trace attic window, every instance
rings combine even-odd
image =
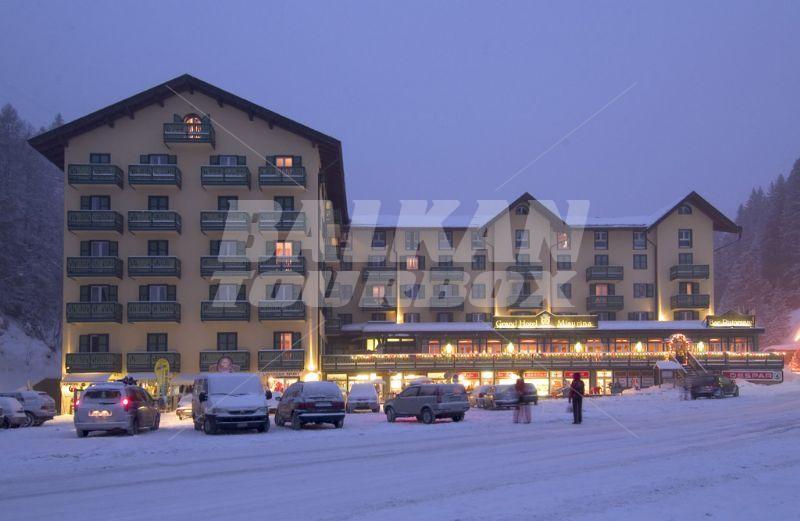
[[[186,129],[187,135],[189,139],[198,139],[202,137],[202,124],[201,119],[198,115],[194,114],[188,114],[184,117],[183,121],[186,125]]]
[[[515,214],[518,215],[528,215],[529,213],[529,209],[527,205],[518,205],[515,209]]]
[[[692,207],[687,204],[683,204],[678,207],[678,214],[683,215],[689,215],[693,214]]]

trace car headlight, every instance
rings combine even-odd
[[[258,408],[256,411],[257,414],[267,414],[267,410],[269,410],[265,407],[260,407],[262,408]]]

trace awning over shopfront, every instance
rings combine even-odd
[[[63,376],[62,381],[61,379],[62,384],[73,383],[101,383],[108,382],[112,375],[112,373],[71,373]]]
[[[151,372],[133,372],[131,373],[127,373],[126,376],[130,377],[137,381],[137,382],[142,381],[155,381],[156,377],[155,373]]]
[[[193,385],[195,377],[197,376],[197,373],[178,373],[180,374],[173,375],[170,381],[172,385]]]

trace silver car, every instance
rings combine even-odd
[[[351,386],[350,391],[347,396],[346,409],[346,413],[352,413],[358,410],[368,410],[377,413],[380,411],[380,404],[378,394],[374,384],[370,383],[356,383]]]
[[[35,426],[39,426],[48,420],[52,420],[55,415],[55,402],[47,393],[35,391],[19,391],[15,392],[6,392],[0,393],[0,396],[14,398],[22,404],[26,418],[25,427]]]
[[[394,422],[397,417],[414,417],[426,424],[431,424],[438,418],[450,418],[456,422],[463,420],[466,412],[470,406],[465,388],[458,384],[424,384],[420,385],[411,385],[394,398],[387,401],[384,405],[384,411],[389,422]]]
[[[3,411],[3,415],[0,418],[0,427],[5,428],[17,428],[25,425],[27,419],[22,404],[14,398],[8,397],[0,397],[0,407]]]
[[[138,386],[115,383],[93,385],[86,389],[76,403],[74,418],[74,424],[78,437],[86,437],[91,431],[121,431],[131,435],[139,433],[142,428],[158,430],[160,422],[160,413],[156,403],[146,390]]]

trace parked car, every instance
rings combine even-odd
[[[282,396],[275,414],[275,425],[282,426],[289,422],[293,429],[300,430],[304,424],[311,423],[319,424],[326,423],[331,423],[337,428],[342,428],[345,416],[345,405],[343,396],[339,387],[334,382],[323,381],[319,382],[297,382],[289,386]]]
[[[394,422],[396,418],[405,417],[414,417],[426,424],[431,424],[438,418],[450,418],[456,422],[463,420],[466,412],[470,407],[466,391],[461,384],[424,384],[422,385],[412,385],[384,404],[384,411],[389,422]]]
[[[22,404],[27,418],[25,427],[35,426],[39,426],[48,420],[52,420],[55,415],[55,402],[47,393],[35,391],[0,392],[0,396],[14,398]]]
[[[23,406],[19,401],[14,398],[8,397],[0,397],[0,407],[4,412],[0,421],[2,428],[18,428],[25,425],[27,421]]]
[[[195,430],[202,430],[207,434],[216,434],[221,430],[254,429],[262,433],[269,430],[268,400],[272,395],[271,391],[263,389],[259,376],[246,373],[210,373],[198,375],[194,381],[192,407]]]
[[[144,427],[151,430],[158,430],[160,423],[160,413],[156,402],[146,390],[136,385],[130,385],[123,383],[105,383],[90,385],[76,402],[76,406],[74,414],[74,423],[77,435],[82,438],[87,436],[91,431],[122,431],[130,435],[138,434]]]
[[[726,396],[733,396],[735,397],[739,395],[739,389],[737,384],[732,380],[723,376],[716,376],[711,375],[698,377],[693,381],[690,391],[691,398],[695,399],[699,397],[718,398],[723,398]]]
[[[273,414],[277,411],[277,406],[283,394],[281,391],[276,391],[272,393],[272,397],[267,400],[268,406],[268,412]]]
[[[182,395],[179,401],[175,412],[179,420],[183,420],[192,417],[192,393],[187,393]]]
[[[491,387],[490,385],[480,385],[473,390],[469,395],[469,402],[472,407],[485,408],[485,396]]]
[[[352,413],[358,410],[369,410],[375,413],[380,412],[380,404],[378,394],[374,384],[370,383],[357,383],[352,385],[347,397],[346,412]]]
[[[485,407],[489,409],[511,408],[516,407],[519,402],[519,397],[514,385],[500,385],[496,386],[492,386],[485,396]],[[534,385],[530,383],[525,383],[525,398],[528,403],[538,404],[538,396],[537,391]]]

